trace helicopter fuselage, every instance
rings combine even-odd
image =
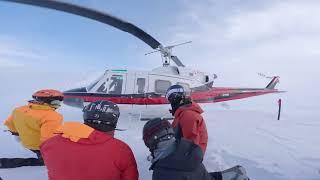
[[[268,87],[264,88],[235,88],[213,87],[214,79],[218,76],[214,75],[211,75],[198,71],[183,67],[169,66],[164,66],[151,70],[153,71],[137,71],[118,69],[106,70],[104,74],[88,86],[70,90],[64,92],[65,97],[63,102],[67,105],[82,108],[86,103],[101,100],[108,100],[120,104],[154,105],[159,104],[168,104],[168,102],[164,96],[167,90],[171,85],[178,84],[183,86],[194,101],[202,103],[210,103],[238,99],[270,93],[280,92],[273,88],[278,81],[279,77],[274,77],[272,81],[272,88]]]

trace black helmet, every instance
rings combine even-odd
[[[157,118],[150,120],[144,125],[143,132],[143,139],[146,146],[152,151],[155,149],[156,149],[158,143],[164,141],[171,139],[174,137],[174,131],[170,122],[166,120],[162,120],[161,118]]]
[[[179,107],[187,104],[191,104],[192,103],[190,98],[186,96],[188,95],[183,87],[184,86],[178,85],[173,85],[169,87],[166,93],[166,97],[169,102],[170,102],[172,108],[173,109],[169,111],[172,113],[173,117],[176,111]]]
[[[93,102],[83,108],[83,115],[84,123],[89,126],[95,129],[106,132],[110,131],[115,130],[115,129],[117,125],[118,119],[120,115],[119,107],[114,103],[109,101],[102,101],[104,100]]]
[[[183,99],[186,95],[186,93],[184,87],[180,85],[174,85],[170,86],[166,92],[166,96],[167,100],[171,103],[175,101]]]

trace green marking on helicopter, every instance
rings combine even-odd
[[[113,72],[127,72],[127,70],[118,69],[114,69],[114,70],[111,71]]]

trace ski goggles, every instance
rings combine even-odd
[[[54,100],[50,102],[50,106],[51,106],[57,109],[58,108],[61,106],[62,101],[58,100]]]

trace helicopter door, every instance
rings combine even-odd
[[[105,81],[97,90],[97,92],[109,94],[122,94],[125,92],[126,74],[122,73],[113,73],[108,75]]]
[[[142,74],[136,74],[134,88],[134,94],[144,94],[148,92],[148,75]]]
[[[126,85],[125,87],[126,74],[112,74],[110,77],[109,81],[108,94],[124,94]]]

